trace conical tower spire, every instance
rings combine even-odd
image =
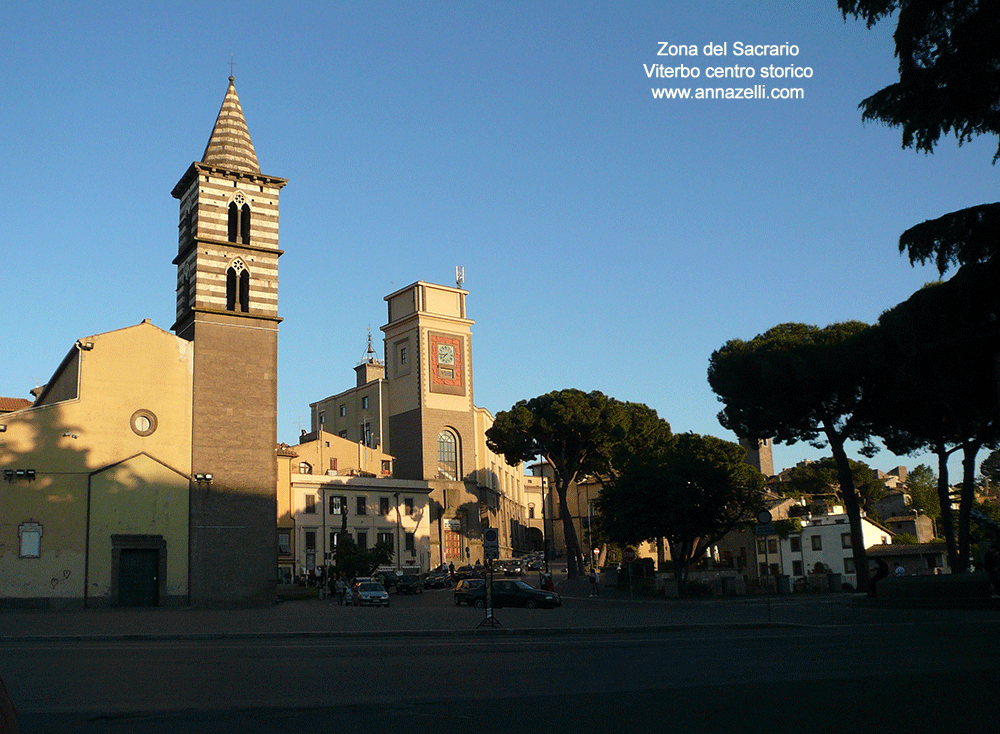
[[[230,75],[228,89],[201,162],[207,165],[228,170],[247,172],[260,174],[260,169],[254,148],[234,84],[234,77]]]

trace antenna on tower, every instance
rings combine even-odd
[[[367,347],[365,361],[369,364],[374,364],[378,362],[375,350],[373,349],[370,325],[367,330]]]
[[[460,289],[463,289],[465,275],[464,271],[464,267],[457,266],[455,267],[456,287]]]

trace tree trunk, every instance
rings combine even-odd
[[[656,539],[657,561],[657,570],[664,571],[665,561],[665,545],[663,536]]]
[[[567,553],[567,570],[569,579],[577,578],[583,575],[583,560],[579,542],[574,523],[568,507],[567,498],[569,482],[560,481],[556,486],[559,501],[560,513],[562,519]]]
[[[962,572],[970,567],[970,516],[975,494],[975,480],[976,458],[979,448],[979,443],[974,441],[963,443],[963,480],[960,496],[958,526],[958,554],[959,562]]]
[[[850,525],[851,533],[852,552],[857,579],[857,592],[868,593],[868,578],[867,557],[861,521],[861,509],[848,458],[844,449],[843,441],[830,425],[824,422],[827,436],[837,467],[842,496]]]
[[[950,452],[946,451],[943,443],[939,443],[936,447],[936,451],[938,458],[938,496],[940,507],[939,529],[945,540],[949,567],[953,573],[957,573],[961,570],[957,544],[956,542],[948,470],[948,457]]]

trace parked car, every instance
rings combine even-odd
[[[426,573],[423,579],[423,584],[424,588],[444,588],[448,586],[450,581],[449,575],[447,571],[439,570]]]
[[[423,592],[423,584],[420,576],[415,574],[405,574],[400,576],[397,582],[396,589],[397,594],[415,594]]]
[[[458,606],[464,604],[481,608],[485,607],[486,581],[483,579],[462,579],[457,584],[454,591],[455,604]]]
[[[355,585],[352,596],[352,603],[357,606],[390,606],[389,596],[384,586],[376,581],[367,581]]]
[[[492,606],[497,607],[523,607],[531,609],[537,607],[554,608],[562,605],[561,597],[554,592],[536,589],[520,579],[497,579],[492,586]]]

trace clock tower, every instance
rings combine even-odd
[[[386,377],[390,385],[387,415],[387,452],[393,454],[395,477],[460,482],[474,474],[476,469],[476,427],[473,400],[471,344],[471,328],[474,322],[466,317],[466,290],[420,281],[384,297],[388,304],[388,322],[383,328],[386,353]]]

